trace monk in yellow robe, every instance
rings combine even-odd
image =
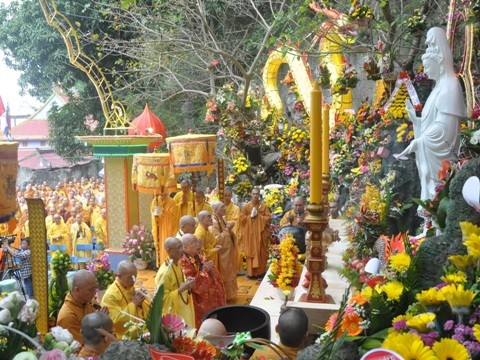
[[[202,246],[202,250],[203,254],[207,259],[212,261],[215,268],[219,270],[219,260],[218,251],[220,250],[221,246],[217,244],[217,240],[213,234],[208,230],[211,225],[212,227],[212,216],[210,212],[206,211],[201,211],[198,216],[198,224],[194,234],[197,239],[201,242]]]
[[[72,256],[85,257],[91,257],[91,251],[77,251],[75,247],[79,244],[92,244],[92,236],[91,231],[88,225],[83,221],[83,217],[81,213],[76,214],[76,222],[71,225],[70,230],[70,235],[72,243]]]
[[[45,218],[45,219],[46,231],[54,221],[53,220],[54,215],[57,213],[56,209],[54,206],[50,206],[48,210],[48,214]]]
[[[240,208],[232,201],[233,193],[230,188],[226,188],[224,192],[224,197],[226,210],[225,217],[227,222],[234,222],[233,232],[235,236],[238,258],[237,263],[238,263],[236,272],[239,272],[243,270],[243,243],[239,224],[240,216]]]
[[[65,245],[67,254],[71,256],[72,254],[72,243],[70,239],[70,235],[68,226],[64,223],[62,218],[59,214],[55,214],[53,218],[54,223],[50,225],[47,231],[47,238],[51,245]]]
[[[115,282],[110,285],[102,298],[101,305],[108,308],[110,317],[113,321],[116,332],[117,338],[121,339],[126,332],[125,323],[132,320],[132,316],[145,320],[150,309],[150,305],[146,299],[147,295],[135,289],[134,285],[137,274],[137,269],[134,263],[129,260],[124,260],[119,263],[117,270],[117,276]]]
[[[192,212],[192,205],[194,200],[194,196],[193,192],[190,188],[190,185],[188,181],[185,180],[181,182],[181,189],[183,189],[174,195],[174,200],[180,208],[180,212],[179,216],[181,217],[185,215],[194,215]]]
[[[97,238],[97,242],[98,244],[102,243],[106,249],[107,248],[109,247],[109,243],[107,227],[107,211],[104,207],[100,211],[100,215],[101,215],[96,221],[95,226],[94,224],[95,235]]]
[[[242,206],[240,222],[242,231],[244,250],[247,268],[247,274],[250,278],[261,277],[266,273],[266,268],[268,256],[270,237],[270,227],[271,215],[268,207],[260,199],[260,190],[257,188],[253,188],[251,194],[251,201]]]
[[[174,236],[179,229],[180,209],[176,202],[166,193],[163,193],[155,196],[150,205],[150,211],[152,218],[152,231],[156,252],[156,262],[158,267],[164,262],[167,257],[163,242],[166,238]]]
[[[294,216],[294,222],[290,225],[297,226],[303,226],[303,222],[305,218],[306,214],[305,207],[305,202],[302,196],[298,196],[294,198],[293,205],[292,209],[286,212],[283,216],[280,222],[280,228],[290,224],[290,216]]]
[[[213,223],[209,230],[214,236],[217,242],[221,247],[218,252],[219,256],[219,269],[226,295],[226,301],[233,301],[237,296],[237,291],[238,289],[236,277],[237,271],[237,262],[238,258],[237,247],[235,243],[235,235],[233,230],[234,226],[234,222],[226,222],[224,218],[226,211],[225,204],[219,201],[212,204],[214,209],[213,218]]]
[[[198,218],[198,214],[202,211],[207,211],[211,213],[212,213],[212,209],[211,205],[206,202],[206,198],[204,192],[201,190],[197,190],[195,193],[195,202],[193,208],[193,212],[194,216]]]
[[[181,316],[187,325],[193,329],[195,326],[195,321],[194,308],[191,290],[196,280],[192,278],[185,279],[181,266],[178,264],[178,260],[183,256],[183,245],[180,239],[173,237],[168,237],[165,241],[164,246],[169,258],[162,264],[157,273],[155,279],[155,287],[156,289],[163,284],[164,291],[163,304],[163,315],[168,313]]]

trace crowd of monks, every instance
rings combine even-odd
[[[42,199],[45,205],[45,223],[49,245],[63,245],[70,256],[90,256],[82,252],[77,252],[76,248],[78,244],[91,244],[93,238],[107,248],[109,244],[107,229],[107,213],[105,205],[105,190],[103,179],[91,178],[83,178],[70,181],[60,181],[53,189],[45,181],[41,184],[27,184],[25,189],[17,188],[17,211],[15,217],[8,223],[0,224],[0,236],[15,235],[16,239],[13,245],[18,248],[21,238],[29,237],[29,226],[28,209],[25,199],[34,198]]]

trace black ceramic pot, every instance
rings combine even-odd
[[[258,337],[270,340],[271,333],[270,324],[270,315],[264,310],[257,307],[246,305],[230,305],[212,310],[206,314],[203,319],[214,318],[223,323],[229,335],[239,332],[245,332],[250,331],[252,338]],[[255,349],[246,346],[244,351],[251,356],[255,350]]]

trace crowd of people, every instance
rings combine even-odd
[[[262,278],[267,270],[271,215],[268,207],[262,202],[259,188],[253,188],[250,201],[239,207],[232,201],[233,195],[231,189],[225,189],[224,203],[210,189],[193,191],[187,181],[183,181],[179,192],[174,195],[165,193],[154,196],[150,207],[158,270],[155,280],[156,289],[163,285],[164,293],[164,311],[181,316],[189,327],[199,329],[204,317],[209,311],[234,302],[237,295],[237,275],[246,267],[246,275],[252,279]],[[91,256],[77,251],[77,244],[90,244],[94,236],[97,242],[109,246],[103,179],[81,178],[80,180],[60,181],[53,190],[47,183],[36,185],[28,184],[24,190],[17,189],[18,210],[14,229],[11,224],[1,224],[0,236],[15,234],[14,244],[4,243],[3,250],[27,263],[21,270],[27,294],[32,299],[31,268],[29,261],[29,230],[28,209],[25,198],[41,198],[45,204],[45,222],[48,244],[61,245],[70,256]],[[112,340],[122,338],[126,331],[124,324],[133,319],[145,319],[149,312],[152,296],[134,287],[138,268],[129,260],[124,260],[117,265],[115,282],[108,287],[100,303],[96,303],[97,281],[92,273],[86,270],[78,270],[73,276],[71,288],[58,315],[57,324],[69,330],[75,339],[83,345],[82,353],[87,355],[102,353]],[[302,226],[305,213],[305,205],[302,198],[297,198],[291,211],[286,213],[282,223],[289,226]],[[21,242],[21,248],[16,250],[15,243]],[[92,330],[92,325],[99,326]]]

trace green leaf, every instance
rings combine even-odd
[[[149,313],[146,320],[147,327],[150,333],[150,343],[155,344],[162,344],[168,347],[172,347],[170,341],[166,335],[161,324],[163,308],[164,288],[163,283],[159,288],[153,299]]]

